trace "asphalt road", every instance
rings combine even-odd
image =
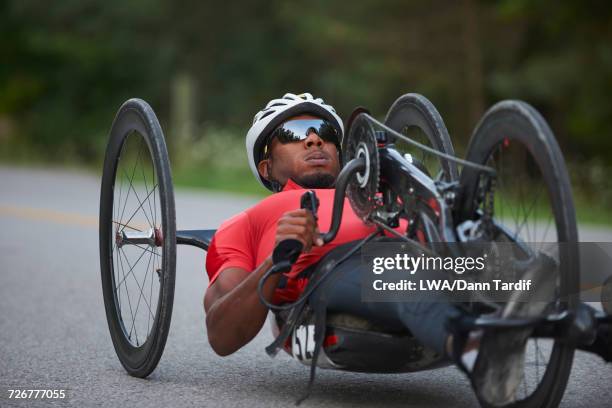
[[[40,406],[44,405],[165,407],[198,406],[292,406],[296,396],[304,389],[308,376],[308,369],[283,354],[272,360],[262,350],[273,338],[266,326],[253,342],[230,357],[222,358],[215,355],[207,343],[201,299],[207,283],[204,267],[204,253],[192,247],[178,247],[176,291],[172,324],[164,355],[155,372],[147,380],[132,378],[125,373],[114,353],[105,318],[99,271],[97,224],[99,181],[97,177],[63,170],[40,170],[0,167],[0,406]],[[357,407],[384,406],[441,407],[472,407],[477,404],[467,380],[456,368],[448,368],[406,375],[371,375],[319,370],[315,388],[305,407],[334,406]],[[598,357],[578,352],[562,407],[611,407],[612,365],[605,365]],[[223,194],[181,191],[176,194],[178,228],[215,228],[224,219],[253,203],[252,199]],[[66,389],[68,399],[61,401],[8,400],[8,389]],[[581,238],[586,241],[612,241],[612,230],[581,228]]]

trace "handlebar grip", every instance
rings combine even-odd
[[[303,249],[303,245],[299,240],[291,239],[286,239],[288,240],[281,241],[275,248],[272,255],[273,263],[277,265],[283,262],[289,262],[288,266],[294,264],[301,253]],[[314,191],[310,190],[301,195],[300,204],[301,208],[310,210],[315,218],[317,218],[317,212],[319,205],[319,201]]]
[[[319,206],[319,200],[316,195],[316,194],[313,190],[309,190],[302,195],[300,201],[302,209],[307,209],[311,211],[315,219],[317,219],[317,213]]]
[[[278,243],[273,252],[272,259],[274,264],[278,264],[282,262],[287,261],[292,265],[296,261],[300,254],[303,248],[303,244],[299,240],[293,239],[287,239]]]

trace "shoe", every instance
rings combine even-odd
[[[527,341],[532,332],[532,328],[492,328],[483,330],[473,368],[469,374],[474,389],[479,399],[489,405],[496,406],[503,406],[514,402],[516,392],[524,376],[525,353]],[[556,280],[558,263],[551,256],[541,253],[521,279],[531,279],[533,291],[516,291],[512,293],[509,300],[501,312],[500,317],[509,319],[541,316],[551,302],[544,299],[553,300],[556,293]]]
[[[596,337],[593,343],[587,346],[580,347],[580,349],[594,353],[600,356],[604,361],[608,363],[612,363],[612,324],[608,323],[604,324],[600,324],[598,328]]]
[[[602,284],[601,295],[601,301],[602,307],[606,314],[612,315],[612,275],[606,279],[606,281]]]
[[[605,362],[612,363],[612,322],[599,322],[592,325],[594,333],[590,331],[585,331],[586,335],[581,334],[578,347],[579,349],[593,353],[600,356]],[[589,326],[589,320],[595,320],[597,312],[595,308],[588,304],[582,303],[579,308],[577,315],[583,317],[581,320],[586,323],[581,326],[585,327]]]

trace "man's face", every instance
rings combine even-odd
[[[267,159],[262,160],[258,165],[258,170],[263,177],[269,180],[275,180],[284,185],[290,177],[303,188],[328,188],[332,187],[340,170],[340,166],[337,148],[334,143],[324,141],[315,132],[310,132],[305,140],[282,144],[274,137],[269,145],[270,151]],[[319,119],[318,117],[309,115],[299,115],[288,120],[303,119]]]

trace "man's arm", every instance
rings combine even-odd
[[[204,298],[204,306],[206,313],[206,322],[209,342],[216,353],[222,356],[230,355],[246,344],[257,335],[264,323],[268,310],[260,301],[257,291],[257,287],[259,280],[272,265],[272,261],[268,257],[257,269],[250,273],[240,268],[230,268],[223,270],[214,283],[208,289]],[[281,275],[277,274],[268,280],[263,289],[263,293],[266,299],[270,302]]]
[[[260,301],[257,291],[259,279],[273,266],[270,256],[252,272],[239,268],[228,268],[222,271],[215,281],[207,290],[204,299],[204,306],[206,313],[206,323],[209,342],[216,353],[223,356],[231,354],[239,349],[255,337],[265,322],[268,310]],[[304,252],[309,252],[313,243],[319,246],[323,244],[315,221],[310,211],[301,209],[285,213],[278,222],[275,240],[276,244],[286,239],[296,239],[302,242],[304,246]],[[263,294],[266,300],[271,301],[276,287],[282,274],[276,274],[267,281],[263,288]]]

